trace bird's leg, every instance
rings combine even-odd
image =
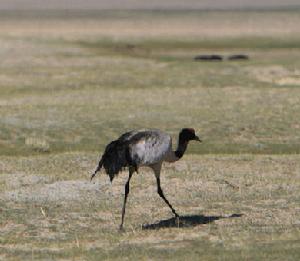
[[[129,176],[125,186],[125,193],[123,205],[122,212],[122,218],[120,226],[120,230],[122,231],[123,230],[123,226],[125,214],[125,209],[126,205],[127,197],[129,193],[130,187],[129,188],[129,183],[133,173],[134,173],[134,169],[130,168],[129,169]]]
[[[160,197],[165,201],[172,211],[176,218],[177,220],[179,217],[179,216],[176,212],[175,210],[169,202],[165,197],[161,188],[160,183],[160,177],[158,176],[156,176],[157,182],[157,191]]]

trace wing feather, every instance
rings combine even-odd
[[[170,151],[172,146],[172,141],[170,135],[161,131],[157,130],[144,130],[146,131],[141,131],[130,137],[129,146],[129,153],[131,158],[136,165],[149,165],[154,164],[163,160]]]

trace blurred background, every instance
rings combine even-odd
[[[169,132],[176,137],[178,130],[186,126],[195,128],[205,140],[202,146],[190,148],[192,153],[299,153],[300,71],[300,8],[299,1],[240,1],[236,0],[218,1],[116,1],[66,1],[17,0],[0,2],[0,42],[1,46],[0,97],[0,155],[23,155],[47,152],[82,151],[100,151],[107,142],[126,130],[148,127],[159,128]],[[217,55],[217,60],[210,61],[212,55]]]
[[[155,0],[151,1],[127,0],[88,0],[84,1],[78,0],[54,0],[50,1],[38,0],[1,0],[0,9],[76,9],[82,10],[83,9],[227,9],[250,8],[258,7],[263,8],[294,7],[300,5],[299,0],[288,0],[284,1],[276,0],[260,0],[262,1],[255,0],[251,1],[247,0],[213,0],[215,1],[204,0],[200,1],[194,0],[181,1],[177,0],[165,0],[161,1]]]

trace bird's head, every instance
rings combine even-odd
[[[188,142],[192,140],[199,141],[197,142],[202,142],[202,141],[197,135],[196,137],[195,130],[192,128],[183,128],[179,134],[179,140],[183,142]]]

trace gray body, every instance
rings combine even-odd
[[[142,130],[129,132],[126,137],[129,142],[128,149],[129,155],[132,160],[137,166],[137,167],[142,166],[148,166],[152,167],[154,165],[160,164],[164,161],[172,161],[172,159],[176,160],[176,156],[172,150],[172,139],[170,135],[164,132],[157,130],[151,129],[153,130]]]

